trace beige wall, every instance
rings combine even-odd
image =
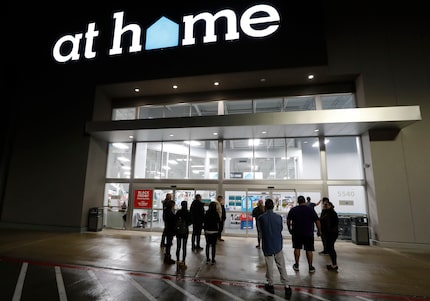
[[[337,13],[328,17],[328,29],[327,34],[329,62],[329,68],[336,74],[348,73],[359,74],[357,85],[358,105],[368,107],[402,105],[420,105],[422,120],[402,130],[394,141],[369,141],[368,135],[364,135],[363,140],[365,162],[371,165],[366,171],[371,233],[375,243],[411,246],[430,246],[430,238],[427,221],[430,215],[430,136],[428,132],[430,124],[430,44],[429,26],[423,19],[370,17],[365,15],[357,17],[345,16],[342,20]]]

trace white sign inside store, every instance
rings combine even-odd
[[[196,23],[202,21],[205,23],[205,34],[203,37],[203,44],[217,42],[218,37],[215,31],[215,22],[221,18],[225,18],[226,22],[226,30],[224,37],[226,41],[238,40],[241,34],[254,38],[263,38],[271,35],[277,31],[280,25],[280,15],[277,9],[270,5],[264,4],[257,4],[245,10],[239,19],[237,15],[232,9],[224,9],[219,11],[214,14],[207,12],[203,12],[196,15],[186,15],[182,17],[182,23],[184,35],[181,41],[182,46],[197,44],[194,31]],[[65,35],[59,38],[55,43],[52,50],[52,56],[58,62],[62,63],[79,60],[82,56],[87,59],[93,59],[97,56],[97,52],[94,48],[96,38],[100,36],[101,30],[97,28],[97,24],[93,22],[88,24],[86,32]],[[132,38],[130,45],[127,45],[129,53],[134,53],[141,52],[143,48],[142,43],[142,28],[136,23],[127,23],[124,19],[124,10],[113,14],[114,23],[113,34],[111,47],[108,52],[110,56],[123,54],[124,50],[121,43],[123,35],[131,33]],[[159,49],[179,46],[179,24],[165,17],[162,17],[146,30],[145,50]]]

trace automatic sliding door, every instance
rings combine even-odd
[[[164,227],[164,223],[162,217],[162,211],[163,207],[162,202],[167,196],[165,195],[169,193],[173,195],[173,192],[171,188],[146,188],[138,186],[133,191],[139,190],[143,192],[152,192],[152,206],[142,208],[137,202],[133,199],[132,209],[129,215],[131,219],[130,223],[128,223],[128,226],[135,230],[149,230],[162,231]],[[135,193],[133,193],[133,198],[135,197]]]
[[[289,210],[297,204],[297,194],[295,190],[273,190],[272,193],[272,198],[274,202],[274,212],[275,212],[282,216],[283,220],[283,231],[284,237],[290,235],[288,231],[288,228],[286,223],[287,217]]]
[[[269,191],[260,191],[236,190],[234,191],[225,191],[225,203],[227,218],[225,222],[224,230],[226,234],[246,236],[250,235],[255,236],[257,235],[255,222],[252,217],[252,210],[256,205],[259,199],[265,199],[269,197]]]

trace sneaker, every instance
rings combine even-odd
[[[216,263],[216,260],[214,258],[211,263],[213,265],[217,264]]]
[[[290,299],[292,294],[292,290],[291,287],[285,287],[285,299],[289,300]]]
[[[294,265],[293,263],[293,267],[294,271],[299,271],[299,264],[295,263]]]
[[[265,284],[264,287],[265,290],[270,293],[273,294],[275,293],[274,288],[274,286],[269,284]]]
[[[316,271],[315,268],[316,267],[310,266],[309,269],[309,273],[314,273]]]
[[[338,270],[338,266],[326,265],[328,266],[326,266],[329,271],[337,271]]]
[[[317,254],[321,255],[325,255],[325,256],[329,255],[328,252],[322,251]]]

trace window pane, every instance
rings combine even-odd
[[[163,142],[162,165],[161,178],[166,179],[188,179],[188,166],[189,146],[181,141],[181,142]]]
[[[162,170],[161,169],[162,145],[159,141],[154,143],[137,143],[136,146],[135,169],[134,177],[139,178],[160,179]]]
[[[332,94],[334,95],[322,95],[321,97],[321,101],[322,109],[337,109],[350,108],[354,108],[356,107],[355,103],[355,99],[353,94],[342,94],[338,95]]]
[[[252,100],[243,100],[239,101],[227,101],[224,103],[225,107],[224,112],[225,115],[240,114],[242,114],[253,113]]]
[[[191,112],[192,116],[211,116],[218,115],[218,102],[214,101],[212,102],[202,103],[192,104],[192,110]]]
[[[260,99],[254,100],[255,109],[255,113],[274,112],[282,112],[283,108],[283,98],[268,98],[266,99]]]
[[[244,140],[227,140],[223,142],[224,146],[224,179],[253,179],[252,168],[253,162],[253,145],[248,140],[242,139]]]
[[[189,179],[218,179],[218,141],[201,141],[199,142],[190,143],[190,172]]]
[[[123,217],[126,213],[126,211],[129,206],[129,184],[125,183],[106,183],[105,185],[104,200],[103,204],[104,210],[103,223],[104,227],[111,228],[115,228],[122,229],[125,227],[125,223]]]
[[[256,179],[286,179],[287,175],[286,150],[285,139],[263,139],[259,144],[254,146],[255,163],[254,170]]]
[[[321,179],[320,154],[318,146],[318,138],[314,137],[309,137],[307,138],[297,138],[287,139],[287,179]]]
[[[313,96],[300,96],[298,97],[288,97],[284,99],[284,110],[285,112],[290,111],[299,111],[312,110],[316,110],[315,97]]]
[[[328,179],[340,179],[344,180],[349,179],[364,179],[363,164],[359,137],[327,137],[326,149],[327,161],[327,167]]]
[[[180,103],[182,104],[167,105],[165,108],[165,118],[180,117],[188,117],[191,115],[190,110],[190,104],[184,103]]]
[[[113,109],[112,121],[113,120],[131,120],[136,119],[136,108],[120,108],[118,109]]]
[[[315,147],[318,142],[318,138],[292,138],[288,139],[270,139],[228,140],[224,141],[224,170],[226,179],[321,179],[320,156],[318,147]]]
[[[108,158],[106,176],[106,178],[130,178],[131,163],[132,147],[132,143],[109,143]]]
[[[164,106],[144,106],[139,108],[139,119],[149,119],[164,118]]]

